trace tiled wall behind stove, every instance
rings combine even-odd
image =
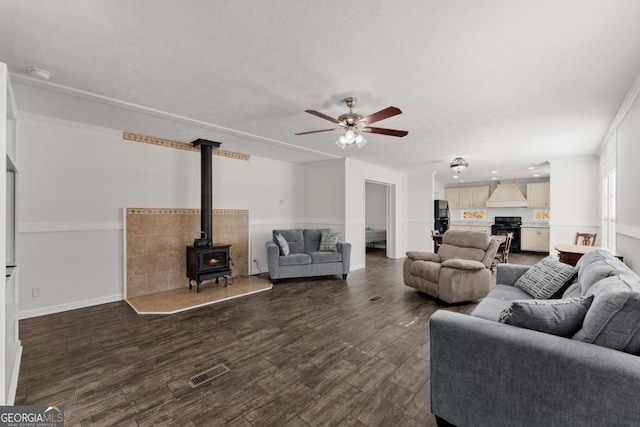
[[[488,209],[451,209],[450,214],[450,221],[455,223],[459,222],[470,223],[477,222],[494,224],[494,218],[498,216],[517,216],[521,217],[523,223],[544,223],[549,221],[549,210],[537,208],[490,208]],[[484,218],[479,218],[483,215],[466,215],[470,218],[464,218],[464,212],[484,212]]]
[[[172,289],[183,288],[188,292],[188,280],[186,276],[186,246],[193,244],[193,240],[200,235],[200,209],[147,209],[127,208],[126,213],[126,232],[125,241],[127,261],[127,297],[144,295]],[[249,219],[248,210],[223,210],[213,209],[213,242],[231,244],[230,255],[233,262],[232,269],[233,275],[249,275]]]

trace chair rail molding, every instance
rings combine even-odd
[[[640,226],[636,225],[620,224],[616,224],[616,234],[621,234],[626,236],[629,237],[640,240]]]

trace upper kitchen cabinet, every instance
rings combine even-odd
[[[550,182],[540,182],[538,183],[527,183],[527,197],[528,207],[533,208],[550,208]]]
[[[489,185],[485,186],[463,187],[450,188],[446,188],[446,197],[449,203],[450,209],[459,209],[482,208],[486,208],[486,202],[489,196]]]

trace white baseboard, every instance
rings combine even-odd
[[[23,348],[21,344],[18,344],[18,347],[12,371],[7,398],[6,405],[12,406],[15,402],[15,398],[17,389],[22,354]],[[17,342],[20,343],[20,341]]]
[[[106,296],[97,298],[73,302],[59,305],[44,307],[36,309],[20,311],[18,317],[20,320],[66,311],[98,305],[123,300],[124,298],[123,294],[116,294],[114,295]]]

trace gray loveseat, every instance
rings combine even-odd
[[[330,233],[331,229],[287,229],[283,230],[274,230],[274,240],[265,242],[270,279],[274,285],[280,279],[287,278],[306,277],[330,275],[342,275],[342,279],[346,279],[350,268],[351,243],[341,241],[337,242],[335,251],[319,251],[321,237],[323,232]],[[287,256],[283,255],[276,241],[275,234],[279,233],[286,239],[290,252]]]
[[[512,284],[530,267],[505,264],[498,265],[496,286],[470,315],[440,310],[433,315],[430,322],[431,408],[440,425],[475,426],[621,426],[640,425],[640,406],[637,401],[640,392],[640,279],[624,264],[602,250],[581,257],[578,263],[577,282],[564,291],[562,298],[586,296],[591,302],[582,321],[578,323],[578,332],[567,338],[498,322],[498,316],[513,300],[533,298]]]

